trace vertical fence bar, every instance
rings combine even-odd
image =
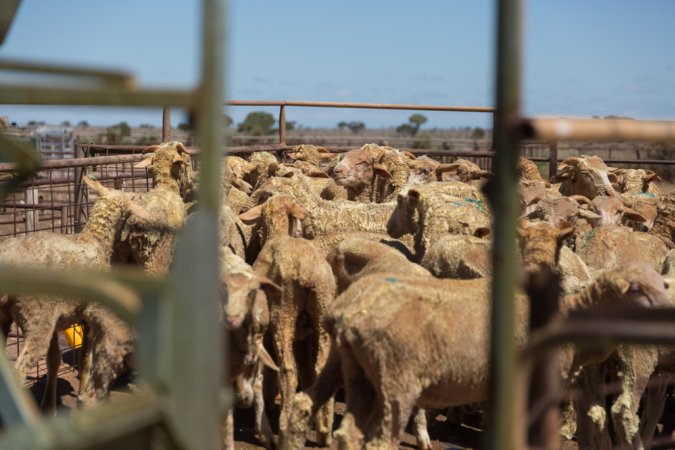
[[[493,262],[490,367],[487,450],[513,450],[514,414],[515,401],[514,386],[516,361],[514,331],[514,295],[516,284],[516,220],[519,208],[517,190],[517,163],[519,151],[519,139],[512,131],[518,119],[520,110],[520,31],[521,0],[497,0],[496,66],[496,107],[493,137],[495,152],[493,171],[495,175],[488,187],[488,194],[493,210]]]
[[[279,118],[279,145],[284,146],[286,145],[285,141],[286,137],[286,126],[285,109],[285,105],[281,105],[280,107]]]
[[[27,188],[25,195],[25,201],[27,206],[33,206],[33,209],[27,209],[25,213],[25,232],[32,232],[37,230],[39,226],[39,221],[38,210],[34,206],[38,204],[39,198],[38,188],[34,186]]]
[[[166,106],[163,108],[162,131],[162,142],[168,142],[170,138],[171,120],[171,112],[170,107]]]
[[[549,179],[553,177],[557,172],[558,150],[558,141],[553,141],[549,143]]]

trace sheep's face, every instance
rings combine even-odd
[[[491,173],[482,169],[476,164],[470,161],[463,159],[459,159],[451,164],[444,164],[440,165],[437,171],[441,176],[443,181],[459,181],[467,183],[473,180],[490,177]]]
[[[574,227],[567,220],[561,219],[557,219],[553,223],[547,222],[537,222],[533,223],[523,219],[519,224],[518,230],[521,237],[521,242],[524,266],[526,271],[534,272],[543,267],[556,268],[559,258],[559,252],[563,240],[571,235],[574,231]]]
[[[641,264],[631,264],[616,275],[610,277],[614,293],[618,295],[621,300],[626,301],[645,307],[671,307],[673,303],[667,291],[668,285],[664,278],[660,275],[650,266],[644,263]]]
[[[332,176],[337,184],[347,187],[355,188],[359,188],[371,185],[376,175],[386,179],[392,177],[385,167],[374,157],[371,149],[365,147],[361,149],[351,150],[345,153],[342,158],[335,166],[332,170]]]
[[[637,169],[616,169],[610,171],[616,176],[617,180],[613,185],[616,190],[622,193],[633,193],[648,192],[651,183],[661,179],[656,173],[651,170]]]
[[[417,220],[418,214],[417,207],[419,203],[421,195],[416,189],[411,189],[406,193],[400,193],[397,198],[397,205],[389,219],[387,225],[387,231],[390,236],[394,238],[398,238],[406,234],[414,234],[417,230],[418,225]]]
[[[623,220],[630,220],[640,224],[646,222],[647,219],[640,213],[625,205],[623,200],[619,197],[597,196],[590,204],[590,209],[595,213],[597,218],[587,217],[593,227],[612,225],[620,225]]]
[[[410,159],[406,161],[410,170],[409,175],[408,182],[413,185],[419,185],[428,183],[437,180],[436,170],[440,164],[436,161],[426,156],[423,156],[414,160]]]
[[[551,182],[562,182],[561,193],[568,195],[582,195],[592,200],[599,195],[606,195],[611,196],[616,194],[611,182],[616,181],[616,177],[607,167],[601,159],[595,156],[590,157],[586,156],[569,158],[562,162],[558,168],[558,172],[555,176],[551,178]]]

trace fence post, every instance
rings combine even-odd
[[[553,141],[549,143],[549,181],[557,172],[558,148],[558,141]]]
[[[66,234],[68,231],[68,207],[64,205],[61,209],[61,225],[62,233]]]
[[[285,146],[286,127],[285,110],[285,105],[281,105],[280,107],[279,120],[279,145],[281,146]]]
[[[163,109],[162,132],[162,142],[168,142],[170,137],[170,130],[171,126],[170,122],[171,116],[171,112],[169,107],[165,106]]]
[[[39,211],[36,209],[27,209],[25,215],[25,228],[26,232],[35,231],[38,227]],[[26,190],[25,198],[26,205],[37,205],[39,200],[39,193],[37,187],[31,187]]]

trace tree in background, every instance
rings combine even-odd
[[[274,126],[276,121],[273,115],[262,111],[252,112],[247,115],[243,122],[238,125],[238,131],[245,134],[256,136],[266,135],[271,134],[275,131]]]
[[[474,128],[471,134],[471,139],[475,139],[473,140],[480,139],[484,139],[485,137],[485,130],[479,127],[475,127],[477,128]]]
[[[62,122],[61,122],[60,126],[66,127],[70,127],[71,126],[71,122],[67,120],[66,120]]]
[[[119,123],[106,128],[105,138],[106,136],[106,142],[110,144],[122,143],[125,137],[131,136],[131,129],[127,122],[119,122]]]
[[[427,117],[421,114],[414,114],[409,117],[408,122],[397,127],[396,130],[399,133],[408,135],[412,136],[416,136],[421,126],[427,121]]]
[[[230,128],[234,123],[232,117],[227,114],[224,114],[224,124],[226,128]]]
[[[359,121],[352,121],[347,124],[347,127],[352,133],[357,134],[366,128],[365,124],[363,122]]]
[[[89,123],[85,120],[83,120],[79,122],[78,121],[77,126],[79,128],[87,128],[89,127]]]
[[[348,125],[347,122],[343,121],[340,121],[337,126],[338,126],[339,129],[342,130],[346,129]]]

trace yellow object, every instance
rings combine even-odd
[[[81,325],[75,324],[64,331],[65,336],[70,346],[76,349],[81,347],[83,338],[83,331]]]

